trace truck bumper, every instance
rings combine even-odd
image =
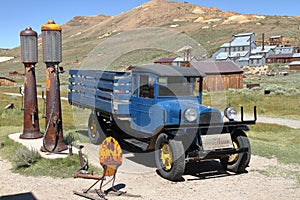
[[[248,152],[249,149],[247,148],[241,148],[237,149],[231,148],[230,149],[226,149],[210,151],[202,151],[198,150],[198,151],[189,152],[187,156],[186,155],[186,160],[187,162],[191,161],[195,161],[211,159],[217,159],[222,158],[228,156],[232,154]]]

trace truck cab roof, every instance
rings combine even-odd
[[[161,65],[157,64],[159,65],[151,65],[137,66],[133,67],[132,72],[134,73],[138,72],[147,73],[151,73],[160,76],[174,76],[197,77],[205,77],[206,75],[202,72],[193,67],[183,67],[175,66]]]

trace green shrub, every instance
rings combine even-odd
[[[37,150],[33,149],[29,150],[29,149],[23,146],[20,146],[16,151],[16,156],[14,160],[14,161],[17,167],[29,167],[33,164],[39,159],[41,158],[41,156]]]

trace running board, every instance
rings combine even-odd
[[[146,151],[148,148],[149,144],[145,142],[140,141],[135,139],[124,139],[124,141],[133,145],[140,148],[144,151]]]

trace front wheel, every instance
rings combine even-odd
[[[168,139],[168,136],[163,133],[158,136],[158,137],[156,141],[155,148],[155,159],[156,165],[161,176],[169,180],[173,181],[177,181],[181,179],[185,169],[185,154],[183,145],[181,141],[177,141],[172,139]]]
[[[243,148],[248,148],[248,151],[246,152],[241,153],[233,154],[225,158],[220,159],[222,166],[223,164],[224,168],[235,173],[241,173],[246,172],[246,167],[248,167],[250,161],[251,155],[251,148],[250,143],[248,138],[244,132],[240,130],[238,130],[231,135],[233,136],[231,136],[234,148],[238,149]]]

